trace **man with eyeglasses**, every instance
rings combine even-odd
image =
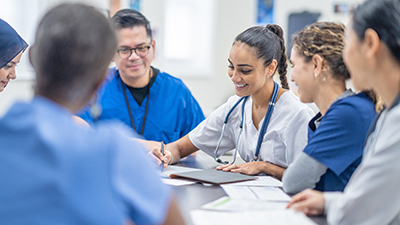
[[[170,143],[184,136],[201,122],[204,118],[201,108],[189,90],[181,80],[150,66],[155,54],[155,41],[152,37],[152,33],[149,21],[139,12],[131,9],[124,9],[117,12],[111,19],[118,35],[118,47],[114,59],[116,67],[109,70],[106,81],[99,89],[95,100],[78,115],[92,125],[101,120],[117,119],[129,126],[147,140]]]

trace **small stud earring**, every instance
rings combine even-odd
[[[316,72],[314,75],[315,78],[318,78],[318,74]]]

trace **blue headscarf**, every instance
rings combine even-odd
[[[28,46],[28,45],[17,33],[9,24],[4,21],[5,20],[0,19],[0,69],[2,68],[21,52],[25,50]]]

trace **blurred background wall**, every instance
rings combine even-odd
[[[289,14],[306,12],[319,14],[318,20],[327,21],[337,21],[346,24],[350,15],[351,7],[363,1],[363,0],[256,0],[11,0],[0,0],[0,17],[10,23],[31,46],[34,42],[34,33],[38,22],[45,12],[56,5],[65,2],[78,2],[92,5],[107,15],[111,15],[120,8],[132,8],[139,9],[151,23],[156,41],[156,58],[152,65],[182,79],[198,101],[206,115],[226,101],[228,97],[234,94],[234,87],[227,74],[227,60],[232,43],[236,35],[251,26],[257,25],[260,14],[269,21],[281,25],[286,33],[289,31]],[[30,100],[33,95],[33,88],[35,83],[33,70],[30,65],[27,52],[22,58],[17,68],[17,79],[10,82],[6,89],[0,95],[0,116],[4,114],[13,102],[20,100]],[[289,81],[294,93],[297,88]],[[271,6],[272,11],[268,12],[265,6]],[[290,81],[290,65],[288,76]],[[285,33],[286,42],[289,38]],[[263,15],[266,11],[269,15]]]

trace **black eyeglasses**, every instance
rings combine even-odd
[[[151,46],[150,45],[148,46],[141,46],[134,48],[125,48],[117,50],[117,52],[120,58],[124,59],[128,59],[132,54],[132,51],[134,51],[136,55],[138,55],[140,57],[145,57],[149,52],[149,50]]]

